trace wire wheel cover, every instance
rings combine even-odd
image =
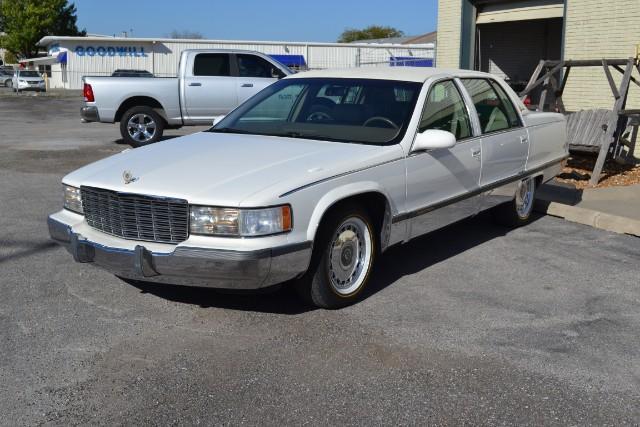
[[[358,217],[349,217],[338,226],[329,245],[328,274],[332,288],[337,293],[344,296],[354,293],[361,287],[370,269],[372,250],[373,250],[371,233],[366,223]]]

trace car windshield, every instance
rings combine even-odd
[[[37,71],[20,71],[19,75],[22,77],[40,77]]]
[[[369,144],[374,145],[387,145],[399,142],[403,137],[414,109],[421,86],[420,83],[399,81],[366,79],[317,78],[297,78],[281,80],[268,87],[232,112],[209,131],[214,132],[253,134]]]

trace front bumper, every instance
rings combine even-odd
[[[86,106],[81,108],[81,112],[80,113],[82,122],[99,122],[100,120],[98,111],[97,107],[93,106]]]
[[[157,253],[146,248],[143,241],[132,249],[107,246],[88,240],[80,234],[73,231],[72,227],[50,216],[48,222],[51,238],[62,245],[72,254],[75,261],[83,263],[91,263],[123,278],[180,285],[200,286],[227,289],[256,289],[266,287],[292,279],[303,273],[308,267],[311,257],[311,242],[305,242],[272,248],[248,251],[240,251],[178,246],[171,253]]]
[[[18,83],[17,89],[22,91],[29,90],[43,91],[46,89],[46,85],[44,83],[34,84],[34,85],[27,83]]]

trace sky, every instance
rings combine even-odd
[[[295,2],[260,0],[230,0],[226,1],[210,0],[155,1],[151,0],[74,0],[78,13],[78,27],[92,34],[121,35],[124,30],[134,37],[166,37],[172,30],[198,32],[209,39],[293,41],[335,42],[345,28],[361,28],[373,24],[391,26],[403,31],[407,35],[419,35],[435,30],[437,21],[437,0],[359,0],[355,1],[343,0],[299,1]]]

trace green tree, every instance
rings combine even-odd
[[[16,64],[18,61],[14,54],[12,52],[8,51],[6,51],[4,57],[4,65],[11,64]]]
[[[20,57],[27,58],[36,56],[38,52],[37,42],[43,37],[49,35],[72,36],[83,36],[87,34],[85,30],[80,31],[77,27],[77,10],[73,3],[69,4],[67,0],[3,0],[0,4],[0,17],[6,34],[1,41],[3,47]]]
[[[337,41],[341,43],[348,43],[360,40],[374,39],[396,37],[403,37],[404,32],[392,27],[386,26],[372,25],[362,29],[346,28]]]

